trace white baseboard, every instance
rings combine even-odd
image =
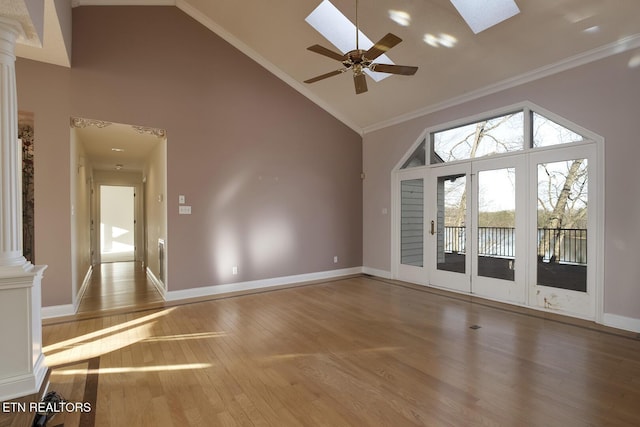
[[[68,304],[64,305],[52,306],[42,307],[41,311],[41,315],[42,319],[56,318],[57,317],[71,316],[75,314],[76,310],[73,304]]]
[[[167,291],[165,299],[168,301],[175,301],[185,299],[203,297],[227,293],[265,288],[283,285],[335,278],[362,273],[362,267],[351,268],[343,269],[297,275],[280,277],[267,279],[203,287],[174,291]]]
[[[634,332],[640,333],[640,319],[627,317],[608,313],[605,313],[603,317],[603,325]]]
[[[362,267],[362,273],[378,277],[387,279],[391,279],[392,275],[390,271],[387,271],[373,268],[369,267]]]
[[[345,269],[335,270],[274,278],[221,285],[211,286],[174,291],[167,291],[163,285],[151,271],[147,267],[147,275],[166,301],[178,301],[184,299],[188,299],[241,291],[258,289],[290,284],[312,281],[329,279],[363,273],[363,267],[354,267]],[[73,303],[65,305],[42,307],[41,312],[42,319],[47,319],[59,317],[71,316],[76,313],[76,308]]]
[[[156,288],[163,298],[164,299],[166,300],[166,295],[167,293],[166,288],[164,284],[161,280],[156,277],[149,267],[147,267],[146,270],[147,277]]]

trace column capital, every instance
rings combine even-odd
[[[18,37],[24,34],[21,24],[17,21],[8,17],[0,16],[0,39],[6,39],[14,44]]]
[[[0,291],[16,287],[22,287],[21,284],[29,282],[28,285],[32,284],[31,281],[34,276],[42,276],[43,272],[49,266],[45,265],[34,265],[27,261],[23,266],[0,266]]]

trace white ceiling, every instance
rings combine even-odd
[[[152,152],[163,137],[152,133],[160,131],[123,124],[101,122],[107,127],[100,128],[90,121],[88,125],[81,127],[73,127],[74,136],[83,144],[85,155],[95,170],[121,170],[127,172],[137,172],[142,171]],[[116,168],[116,165],[121,165],[121,168]]]
[[[307,50],[308,45],[319,44],[335,50],[325,39],[305,22],[305,18],[322,0],[132,0],[74,0],[73,6],[133,4],[156,5],[175,5],[208,27],[355,130],[365,132],[431,111],[618,52],[629,51],[630,66],[640,62],[640,0],[515,0],[522,13],[478,34],[473,33],[449,0],[359,0],[359,27],[375,42],[390,31],[404,40],[387,53],[396,64],[419,66],[416,76],[393,76],[377,83],[367,77],[369,92],[355,95],[351,73],[346,73],[312,84],[301,83],[307,79],[340,68],[341,63]],[[450,35],[458,39],[454,48],[431,47],[423,41],[425,33]],[[389,10],[400,10],[411,14],[411,26],[403,27],[389,19]],[[334,4],[351,20],[355,20],[355,0],[333,0]]]
[[[449,0],[359,0],[359,27],[375,42],[390,31],[402,38],[403,42],[389,51],[388,55],[396,64],[420,66],[414,77],[394,76],[377,83],[368,78],[369,92],[355,96],[351,75],[347,73],[309,85],[302,83],[306,79],[340,68],[338,62],[306,50],[309,45],[317,44],[332,47],[324,38],[306,23],[304,18],[319,4],[320,0],[189,0],[177,2],[179,7],[243,48],[277,74],[355,129],[366,131],[476,95],[538,76],[534,71],[547,73],[622,50],[640,46],[640,1],[634,0],[583,0],[516,0],[521,13],[475,36]],[[425,33],[453,35],[459,41],[453,49],[431,47],[423,41]],[[411,26],[403,27],[389,19],[389,10],[402,10],[411,14]],[[333,0],[334,4],[351,20],[355,20],[355,0]],[[584,31],[597,25],[600,30],[593,32]]]

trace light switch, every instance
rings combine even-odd
[[[179,195],[179,204],[184,204],[185,202],[185,196],[183,195]]]
[[[190,215],[191,213],[191,206],[179,206],[179,214],[183,215],[186,214]]]

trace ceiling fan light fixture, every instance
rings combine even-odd
[[[354,49],[354,35],[356,31],[356,26],[338,9],[328,0],[323,0],[304,20],[344,54]],[[375,44],[359,29],[358,34],[360,49],[367,51]],[[388,74],[380,73],[375,73],[368,70],[364,70],[376,83],[390,76]],[[395,64],[387,55],[381,55],[378,61],[390,64]]]
[[[358,0],[356,0],[356,23],[353,29],[356,33],[355,42],[355,49],[348,50],[343,54],[316,44],[306,48],[308,50],[340,62],[345,68],[332,71],[304,81],[306,83],[313,83],[339,74],[348,70],[352,70],[356,95],[368,91],[365,73],[369,74],[375,80],[374,75],[381,73],[411,76],[417,72],[418,67],[392,64],[378,63],[373,61],[383,57],[385,52],[402,42],[401,38],[389,32],[377,42],[365,50],[360,48],[359,37],[360,33],[358,23]],[[327,4],[333,8],[336,8],[326,0],[307,17],[307,21],[312,25],[309,19],[323,4]],[[331,42],[330,33],[325,35]],[[338,11],[338,15],[344,16]],[[346,51],[343,47],[342,51]]]
[[[482,1],[474,0],[450,0],[471,29],[476,34],[477,34],[497,24],[518,14],[520,11],[516,3],[512,0],[486,0]]]

